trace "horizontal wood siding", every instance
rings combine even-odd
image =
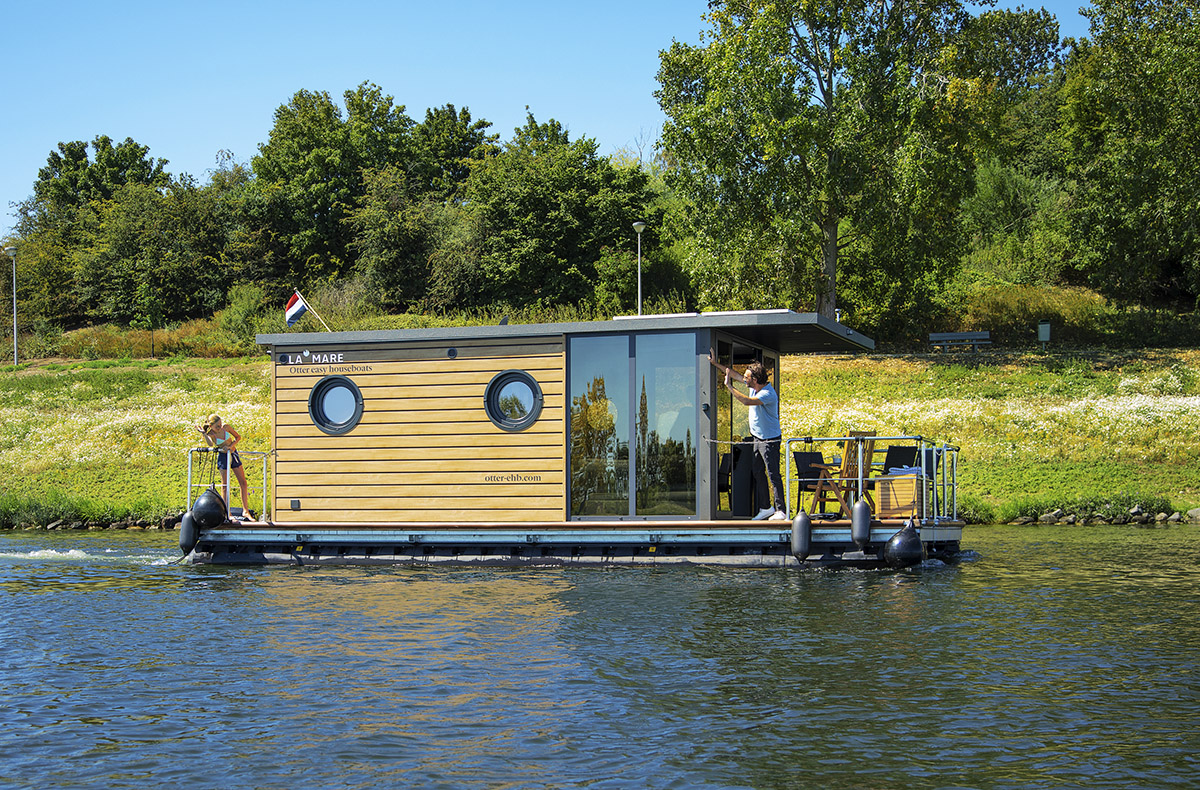
[[[446,345],[393,346],[382,351],[389,359],[342,366],[275,365],[273,429],[275,454],[273,468],[274,521],[281,522],[400,523],[406,522],[447,523],[564,521],[565,517],[565,370],[562,344],[539,339],[526,345],[511,340],[456,346],[456,358],[448,358]],[[509,369],[525,370],[537,380],[545,398],[539,420],[525,431],[503,431],[490,421],[483,406],[486,387],[496,374]],[[328,374],[345,375],[360,388],[365,403],[361,422],[347,434],[331,437],[313,426],[307,404],[312,387]],[[299,500],[300,510],[292,510],[291,500]]]

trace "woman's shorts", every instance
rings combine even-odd
[[[218,451],[217,466],[218,470],[223,470],[227,469],[228,461],[232,456],[232,468],[237,468],[242,466],[238,452],[235,450],[230,452]]]

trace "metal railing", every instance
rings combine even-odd
[[[237,450],[243,468],[247,473],[247,488],[252,498],[255,491],[261,494],[259,517],[265,520],[267,516],[267,466],[268,452]],[[201,459],[207,459],[207,454],[225,454],[228,467],[230,451],[207,447],[199,447],[188,450],[188,473],[185,511],[190,510],[195,499],[205,490],[217,483],[211,479],[206,482],[194,482],[195,459],[199,453]],[[213,476],[218,482],[222,471],[229,473],[229,500],[233,499],[234,490],[238,483],[232,470],[216,470],[216,456],[211,459],[213,470]],[[261,467],[259,474],[260,485],[254,485],[249,472],[252,460],[258,460]],[[226,501],[226,507],[232,509],[232,501]]]
[[[828,476],[828,482],[843,486],[859,496],[872,484],[893,483],[904,477],[914,476],[913,516],[921,523],[932,524],[957,520],[957,464],[959,447],[934,441],[921,436],[859,436],[795,437],[785,441],[785,499],[789,517],[793,517],[798,511],[792,500],[793,483],[813,480],[792,475],[794,445],[801,445],[810,451],[825,444],[839,445],[843,448],[850,447],[858,451],[857,476],[849,478]],[[873,456],[886,452],[886,445],[916,447],[916,462],[899,475],[888,475],[885,468],[882,475],[871,475],[872,471],[883,462],[876,463]],[[866,458],[865,447],[868,442],[873,442],[872,458]],[[833,457],[829,466],[841,466],[843,460]],[[802,499],[803,488],[797,488],[797,499]]]

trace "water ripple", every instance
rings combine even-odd
[[[170,782],[189,787],[676,788],[910,787],[915,788],[1190,787],[1200,767],[1200,675],[1194,661],[1200,598],[1199,529],[1169,530],[979,529],[970,534],[972,552],[964,561],[894,573],[743,571],[700,569],[445,570],[179,567],[170,534],[0,534],[0,712],[0,787],[129,788]]]

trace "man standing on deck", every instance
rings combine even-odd
[[[711,364],[724,372],[724,386],[735,399],[749,407],[749,426],[753,438],[754,456],[753,473],[761,503],[769,480],[773,506],[762,508],[753,518],[757,520],[765,519],[784,520],[788,518],[784,502],[784,492],[780,469],[780,453],[782,434],[779,416],[779,396],[768,381],[768,374],[764,365],[756,362],[748,366],[743,375],[735,374],[733,370],[718,363],[714,354],[710,348],[709,359]],[[734,377],[749,387],[750,395],[744,395],[732,387],[731,381]]]

